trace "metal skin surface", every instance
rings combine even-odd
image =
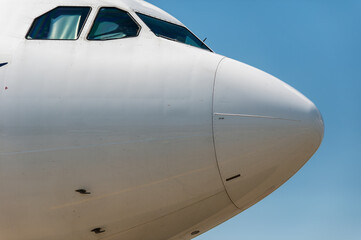
[[[114,240],[127,239],[190,239],[229,219],[264,198],[292,176],[315,152],[322,140],[323,122],[317,108],[305,97],[281,81],[259,70],[208,51],[156,37],[133,12],[137,11],[178,24],[182,24],[165,12],[143,1],[98,1],[94,0],[66,1],[27,0],[15,1],[1,0],[0,17],[0,63],[9,63],[0,68],[0,240],[77,240],[100,239]],[[25,36],[34,19],[57,6],[91,6],[92,10],[79,39],[75,41],[53,41],[26,40]],[[138,37],[107,41],[88,41],[86,38],[99,7],[117,7],[129,12],[142,28]],[[84,190],[90,194],[79,194],[78,189]]]
[[[263,198],[272,192],[296,173],[317,150],[323,138],[323,120],[316,106],[300,93],[283,82],[268,74],[242,63],[229,59],[224,59],[219,66],[215,83],[214,108],[214,131],[215,147],[222,180],[240,174],[239,178],[224,182],[227,192],[232,200],[239,209],[244,210]]]

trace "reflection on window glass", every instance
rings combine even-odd
[[[127,37],[133,37],[138,35],[140,28],[127,12],[121,10],[116,8],[101,8],[95,20],[92,28],[88,36],[88,40],[106,40],[119,39]]]
[[[51,11],[35,19],[29,32],[26,39],[39,39],[43,40],[47,39],[58,40],[75,40],[78,38],[87,17],[90,11],[90,7],[57,7]]]
[[[200,48],[205,49],[210,51],[210,49],[192,33],[184,27],[158,19],[142,14],[138,13],[137,14],[144,22],[156,36],[161,37],[163,37],[172,40],[190,45]]]

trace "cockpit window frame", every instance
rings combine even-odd
[[[93,7],[89,6],[67,6],[61,5],[56,7],[34,18],[30,27],[25,36],[25,39],[29,41],[75,41],[79,40],[86,25],[93,10]],[[41,17],[53,11],[58,8],[89,8],[89,11],[79,32],[76,39],[36,39],[28,38],[29,35],[34,25],[36,20]]]
[[[136,14],[140,19],[144,25],[148,27],[148,28],[156,37],[161,38],[178,43],[179,43],[192,47],[207,51],[214,53],[214,51],[205,44],[202,40],[198,38],[196,34],[195,34],[189,29],[186,26],[174,23],[174,22],[167,21],[163,19],[158,18],[148,14],[142,13],[137,11]],[[160,35],[158,35],[152,31],[152,30],[142,19],[139,15],[143,15],[148,17],[153,18],[162,22],[180,27],[185,29],[190,33],[203,44],[206,48],[203,48],[189,44],[184,42],[178,41],[172,38],[166,36]]]
[[[106,6],[100,6],[97,10],[97,11],[92,22],[91,26],[90,26],[85,38],[85,40],[92,42],[112,41],[121,40],[131,38],[135,38],[139,37],[139,36],[142,31],[142,25],[134,18],[130,12],[124,9],[122,9],[118,7],[110,6],[112,7]],[[133,21],[138,27],[138,31],[136,35],[134,36],[126,36],[121,38],[109,39],[89,39],[89,36],[93,28],[98,15],[103,8],[107,8],[109,9],[111,8],[119,10],[126,13]]]

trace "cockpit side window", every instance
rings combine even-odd
[[[132,17],[126,12],[116,8],[104,7],[100,9],[98,14],[87,38],[89,40],[109,40],[120,39],[128,37],[134,37],[139,35],[140,27]]]
[[[27,39],[42,40],[76,40],[79,36],[87,18],[91,10],[91,7],[58,7],[35,19],[26,37]]]
[[[183,43],[196,47],[204,49],[211,51],[209,48],[185,27],[168,22],[146,15],[140,13],[136,13],[141,19],[150,29],[156,36]]]

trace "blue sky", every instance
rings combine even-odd
[[[281,79],[297,89],[313,101],[321,111],[325,121],[325,138],[319,150],[309,162],[298,173],[279,189],[264,200],[227,222],[197,238],[199,240],[243,239],[248,240],[324,240],[361,240],[361,77],[361,0],[324,0],[225,0],[221,1],[205,0],[151,0],[150,2],[172,14],[185,24],[202,39],[208,37],[207,44],[216,52],[257,67]]]

